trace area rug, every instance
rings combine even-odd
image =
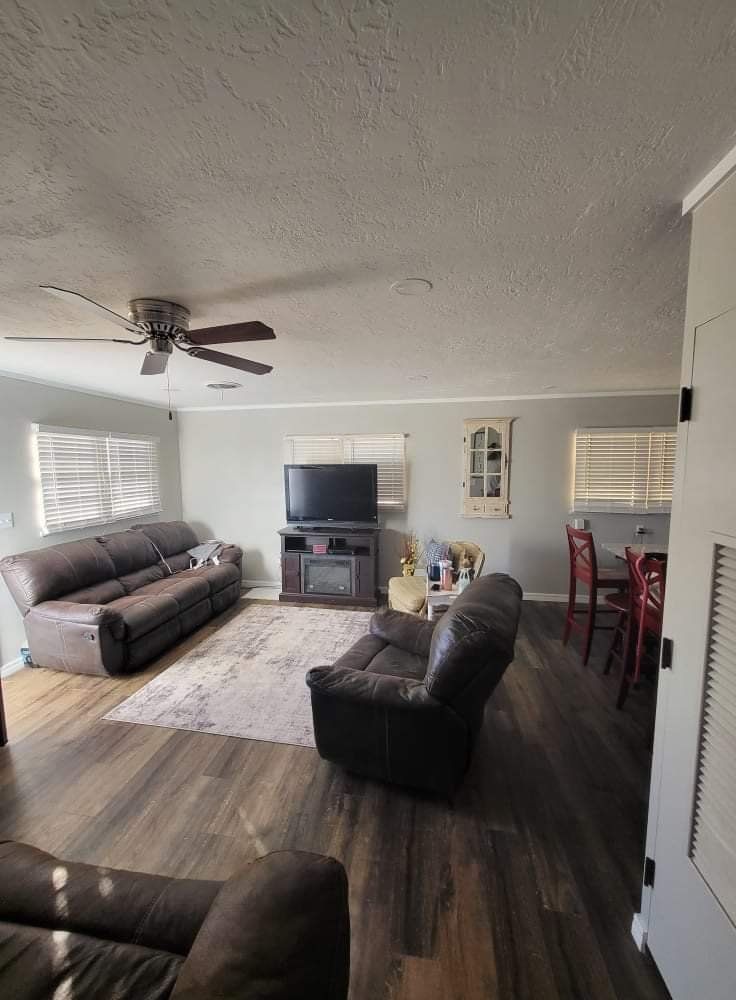
[[[310,667],[332,663],[368,630],[371,612],[305,608],[275,604],[263,605],[248,605],[232,620],[106,715],[107,720],[210,733],[305,747],[315,747],[309,693],[304,676]]]

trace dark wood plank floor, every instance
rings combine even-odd
[[[651,960],[637,953],[628,930],[638,904],[649,766],[648,740],[653,700],[648,690],[633,693],[623,713],[614,708],[616,679],[600,676],[602,638],[588,668],[561,646],[562,613],[558,605],[525,604],[516,659],[490,704],[471,771],[452,808],[445,802],[346,775],[307,749],[99,720],[106,712],[222,624],[232,613],[201,630],[183,646],[134,678],[112,680],[65,675],[44,670],[23,671],[4,682],[11,744],[0,752],[0,837],[22,839],[72,859],[174,875],[219,878],[266,851],[297,848],[333,854],[344,862],[349,872],[353,932],[351,1000],[662,1000],[668,995]]]

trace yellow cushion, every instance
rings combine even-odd
[[[390,608],[412,614],[422,614],[426,601],[426,576],[400,576],[390,578],[388,584],[388,603]]]

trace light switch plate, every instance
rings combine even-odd
[[[5,528],[12,528],[14,525],[14,516],[13,512],[4,512],[0,514],[0,529]]]

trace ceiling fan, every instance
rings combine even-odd
[[[140,375],[154,375],[166,373],[169,357],[175,348],[190,356],[261,376],[272,371],[272,366],[209,349],[208,345],[242,343],[276,339],[273,329],[258,321],[244,322],[189,330],[190,310],[179,304],[159,299],[143,298],[133,299],[128,304],[128,319],[79,293],[49,285],[40,285],[42,289],[66,301],[81,304],[101,317],[142,338],[138,340],[111,338],[51,337],[5,337],[6,340],[32,342],[96,342],[132,344],[136,346],[147,344],[149,348],[143,361]]]

